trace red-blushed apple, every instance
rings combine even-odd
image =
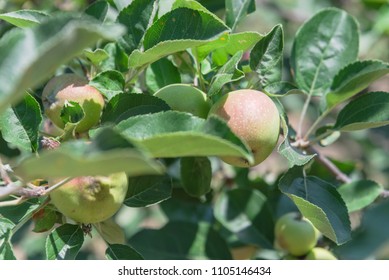
[[[105,221],[116,213],[122,205],[127,193],[128,185],[127,175],[123,172],[121,173],[116,173],[109,176],[91,176],[77,177],[56,189],[50,193],[51,202],[58,208],[59,212],[77,222],[85,224],[96,223]]]
[[[55,77],[50,80],[45,87],[42,94],[42,99],[46,116],[57,126],[62,129],[66,126],[61,117],[61,112],[66,101],[70,102],[71,101],[79,103],[85,114],[84,118],[77,124],[75,131],[80,133],[88,131],[92,127],[98,124],[104,104],[104,99],[101,93],[95,88],[89,85],[88,84],[88,80],[75,74],[65,74]]]
[[[248,167],[257,165],[266,159],[271,153],[276,146],[280,131],[280,116],[277,108],[274,102],[265,93],[255,90],[244,89],[230,92],[221,97],[211,108],[208,116],[216,115],[226,121],[231,130],[239,137],[246,142],[253,154],[254,158],[254,162],[251,166],[246,159],[237,157],[223,157],[222,160],[234,166],[243,167]]]

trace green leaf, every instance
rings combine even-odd
[[[83,109],[81,106],[78,102],[70,101],[65,101],[65,103],[61,111],[61,112],[60,116],[65,125],[69,124],[77,124],[84,118],[85,114]]]
[[[166,176],[139,176],[137,177],[130,177],[128,184],[128,190],[124,204],[130,207],[146,207],[160,202],[170,198],[172,193],[172,183],[170,177]]]
[[[353,239],[349,242],[341,247],[335,248],[335,253],[340,256],[341,259],[353,259],[357,260],[368,259],[372,259],[376,257],[380,258],[379,253],[385,250],[389,241],[389,225],[387,221],[389,214],[389,202],[387,200],[370,208],[364,213],[361,224],[353,236]],[[386,249],[386,254],[385,258],[387,260],[388,254]]]
[[[38,132],[42,119],[41,110],[38,102],[29,94],[27,94],[22,101],[13,107],[5,110],[0,116],[0,128],[4,140],[12,144],[22,150],[29,151],[36,151],[38,148],[38,139],[39,137]]]
[[[161,173],[163,169],[162,165],[150,159],[136,149],[132,148],[132,144],[110,128],[103,128],[95,135],[90,143],[80,140],[75,140],[64,143],[57,149],[45,151],[41,153],[40,157],[31,157],[24,160],[15,168],[15,172],[20,176],[27,181],[37,178],[49,178],[106,175],[113,173],[125,171],[130,176],[136,176],[150,174],[157,174]]]
[[[133,116],[154,113],[170,110],[170,107],[162,100],[156,97],[144,94],[121,93],[112,98],[107,104],[102,116],[102,123],[118,123]]]
[[[118,43],[108,43],[104,48],[104,49],[108,54],[108,59],[103,60],[101,63],[101,68],[103,71],[110,70],[114,70],[122,72],[127,72],[129,68],[128,61],[129,57],[128,56],[123,49]]]
[[[27,29],[15,29],[10,31],[0,39],[0,81],[2,86],[0,94],[0,112],[10,105],[22,99],[27,88],[37,86],[54,72],[56,68],[78,54],[85,48],[103,38],[108,39],[114,39],[121,35],[123,31],[122,26],[116,25],[103,26],[91,19],[87,18],[80,19],[74,16],[62,16],[51,19],[35,27]]]
[[[111,100],[112,98],[118,94],[122,93],[124,90],[125,85],[125,81],[124,77],[120,72],[113,70],[109,70],[102,72],[95,76],[89,83],[89,84],[97,89],[105,96],[107,100]]]
[[[280,82],[275,82],[267,85],[264,87],[264,91],[269,95],[273,97],[281,97],[286,96],[292,94],[299,94],[304,93],[300,90],[294,85],[288,82],[282,81],[278,81]]]
[[[385,75],[389,73],[389,64],[378,61],[357,61],[348,65],[344,68],[339,71],[339,72],[334,78],[331,88],[331,90],[326,96],[327,107],[331,108],[346,100],[368,87],[371,83]]]
[[[215,50],[220,53],[224,53],[226,55],[235,55],[237,52],[242,51],[244,52],[252,48],[262,37],[262,35],[256,32],[247,31],[247,32],[236,33],[230,34],[224,34],[212,41],[200,46],[196,48],[197,55],[200,61],[206,58],[208,54]]]
[[[212,227],[211,225],[203,222],[197,224],[186,222],[169,222],[162,228],[157,230],[151,229],[144,229],[137,233],[129,240],[129,244],[145,257],[145,259],[161,260],[196,259],[231,259],[231,255],[226,243]]]
[[[211,189],[212,171],[211,164],[210,160],[206,157],[183,157],[180,161],[180,166],[181,180],[183,188],[190,196],[196,197],[200,197],[208,193]]]
[[[34,222],[34,227],[32,231],[38,233],[45,232],[51,230],[57,222],[58,220],[58,212],[53,209],[53,208],[49,206],[42,209],[41,209],[34,214],[32,218]]]
[[[340,194],[345,202],[349,212],[360,210],[368,206],[374,202],[382,192],[383,188],[377,183],[373,181],[367,180],[361,180],[357,181],[342,185],[337,189]]]
[[[244,73],[240,70],[237,68],[238,64],[242,57],[243,53],[244,52],[240,51],[237,53],[222,67],[219,70],[213,78],[208,92],[208,96],[212,96],[216,94],[221,90],[224,85],[231,82],[236,81],[244,77]]]
[[[238,189],[230,190],[222,193],[216,200],[214,214],[216,219],[225,227],[230,231],[234,233],[238,236],[240,241],[250,244],[256,244],[265,248],[273,248],[273,233],[274,221],[272,220],[269,222],[268,218],[271,217],[267,203],[267,199],[260,191],[252,189],[246,189],[240,188]]]
[[[127,54],[131,54],[135,49],[139,48],[142,39],[153,17],[152,16],[156,5],[154,0],[134,0],[125,8],[121,10],[117,18],[117,22],[122,24],[127,27],[127,33],[123,36],[119,42]]]
[[[108,247],[105,252],[106,258],[109,260],[143,260],[143,258],[135,249],[128,245],[118,244],[109,244]]]
[[[130,5],[133,0],[111,0],[115,3],[114,4],[119,12],[129,5]]]
[[[277,25],[258,42],[251,51],[250,56],[250,68],[258,73],[259,82],[262,87],[272,83],[277,82],[281,79],[281,75],[274,75],[274,71],[281,73],[282,68],[283,48],[284,43],[283,34],[283,30],[281,25]]]
[[[331,86],[333,78],[338,72],[342,68],[356,59],[358,54],[359,39],[358,26],[354,18],[344,11],[334,8],[329,8],[319,12],[306,22],[297,32],[293,45],[291,59],[291,63],[294,74],[295,80],[299,88],[312,95],[322,95],[328,92]]]
[[[281,122],[283,131],[284,139],[281,143],[278,148],[278,153],[285,157],[288,161],[289,166],[290,168],[296,165],[299,166],[303,166],[316,156],[315,154],[306,154],[302,151],[299,150],[292,146],[289,139],[289,129],[285,115],[281,115]]]
[[[107,16],[107,15],[109,8],[109,4],[105,1],[98,1],[91,4],[86,8],[85,13],[86,14],[93,17],[98,20],[102,22],[104,22]]]
[[[302,168],[298,167],[293,167],[280,179],[279,186],[280,190],[290,198],[291,198],[303,215],[312,222],[315,227],[327,237],[339,245],[351,240],[351,230],[347,207],[341,196],[333,185],[314,176],[304,176]]]
[[[372,128],[388,125],[389,123],[389,93],[385,92],[372,92],[361,95],[357,98],[353,100],[348,104],[340,111],[335,124],[334,129],[342,131],[351,131]]]
[[[84,241],[84,233],[79,225],[65,224],[60,226],[53,231],[49,234],[46,240],[46,256],[47,260],[74,260],[76,257]]]
[[[30,199],[28,202],[17,205],[8,206],[4,207],[0,207],[0,216],[6,218],[12,222],[12,223],[17,224],[27,217],[32,216],[35,211],[39,206],[39,202],[38,199]]]
[[[125,234],[123,229],[111,218],[101,222],[94,224],[93,223],[94,228],[98,231],[99,235],[103,238],[106,243],[111,244],[124,244],[125,242]]]
[[[225,1],[226,11],[226,22],[229,27],[233,30],[235,29],[239,22],[249,14],[255,11],[256,7],[255,6],[255,0],[227,0]]]
[[[193,10],[186,8],[178,8],[164,15],[152,24],[145,34],[144,41],[145,52],[136,50],[129,56],[129,65],[132,67],[139,67],[153,62],[161,58],[171,54],[201,45],[216,38],[223,33],[228,31],[228,27],[223,24],[213,16],[202,11]],[[181,28],[176,28],[178,26]]]
[[[85,49],[84,51],[84,55],[95,65],[99,65],[100,63],[108,58],[109,58],[109,54],[103,49],[99,49],[93,50],[93,51],[89,49]]]
[[[161,88],[168,85],[172,84],[181,83],[181,79],[180,74],[178,70],[171,61],[165,58],[163,58],[151,64],[148,68],[146,72],[146,84],[149,89],[153,92],[157,91]]]
[[[42,11],[32,10],[21,10],[17,11],[0,14],[0,19],[1,19],[21,28],[27,28],[32,27],[41,23],[48,19],[50,16],[46,13]]]
[[[12,229],[13,229],[15,225],[9,220],[5,218],[1,217],[0,218],[0,260],[16,260],[15,256],[14,255],[10,241],[12,233]]]
[[[206,120],[199,118],[187,113],[172,111],[167,111],[149,115],[137,116],[123,121],[116,126],[116,129],[124,136],[139,144],[154,157],[172,157],[195,156],[236,156],[246,158],[250,163],[253,157],[244,143],[234,134],[231,131],[225,122],[215,117],[212,117]]]

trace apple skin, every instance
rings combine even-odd
[[[98,124],[104,104],[104,99],[101,93],[96,89],[88,84],[88,80],[74,74],[65,74],[55,77],[50,80],[45,87],[42,94],[42,99],[46,115],[55,125],[62,129],[66,126],[65,125],[61,118],[61,111],[66,101],[78,102],[83,109],[85,114],[84,118],[79,122],[75,129],[76,132],[80,133],[88,131],[92,127]]]
[[[222,97],[212,106],[208,116],[216,115],[226,121],[231,130],[239,137],[246,142],[248,146],[251,150],[254,156],[254,162],[251,166],[245,159],[236,157],[222,157],[223,161],[237,167],[248,167],[257,165],[263,161],[271,154],[277,143],[280,131],[280,118],[278,110],[272,99],[262,92],[254,90],[236,90],[228,93]]]
[[[279,218],[276,223],[275,228],[275,238],[276,246],[286,251],[292,255],[297,256],[301,256],[305,255],[312,249],[316,246],[319,237],[318,230],[314,227],[310,221],[303,217],[301,217],[301,214],[296,212],[292,212],[284,215]]]
[[[51,202],[56,206],[61,213],[77,222],[86,224],[102,222],[113,216],[120,208],[126,196],[128,185],[127,175],[123,172],[109,175],[110,176],[93,176],[76,177],[50,193]]]
[[[337,258],[329,251],[323,248],[317,247],[315,247],[306,255],[305,260],[337,260]]]
[[[155,96],[165,101],[169,106],[173,110],[190,113],[194,115],[202,118],[206,118],[211,107],[211,101],[207,97],[205,93],[198,89],[190,85],[182,84],[173,84],[165,87],[157,91],[154,95]]]

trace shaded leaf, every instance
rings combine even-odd
[[[142,39],[152,19],[152,15],[156,6],[156,1],[152,0],[133,0],[131,4],[122,9],[119,14],[117,18],[117,22],[122,24],[127,27],[127,31],[125,35],[119,40],[119,44],[123,47],[127,54],[131,54],[135,49],[139,48]]]
[[[47,260],[74,260],[76,257],[84,241],[84,233],[79,225],[65,224],[60,226],[53,231],[49,234],[46,240],[46,256]]]
[[[342,109],[339,113],[335,124],[334,129],[342,131],[351,131],[372,128],[388,125],[389,123],[389,93],[385,92],[369,92],[371,93],[364,94],[357,98],[353,100]]]
[[[166,176],[140,176],[136,177],[130,177],[128,184],[128,190],[124,204],[130,207],[145,207],[150,205],[155,204],[170,198],[172,191],[172,185],[170,177]]]
[[[146,72],[146,84],[149,89],[153,92],[157,91],[163,87],[168,85],[177,83],[181,83],[181,79],[180,74],[178,70],[171,61],[165,58],[163,58],[151,64],[148,68]]]
[[[304,217],[310,220],[315,227],[327,237],[339,245],[351,240],[351,231],[349,218],[347,208],[341,196],[337,191],[335,187],[327,182],[313,176],[304,176],[301,167],[293,167],[282,177],[279,183],[279,187],[282,192],[292,199]]]
[[[93,50],[93,51],[89,49],[85,49],[84,52],[85,56],[95,65],[97,65],[108,58],[109,56],[109,54],[103,49],[99,49]]]
[[[128,245],[118,244],[109,244],[108,247],[105,252],[106,258],[109,260],[143,260],[143,258],[135,249]]]
[[[88,6],[84,12],[88,15],[93,17],[98,20],[102,22],[104,22],[107,16],[109,5],[106,1],[96,1]]]
[[[122,47],[117,43],[107,43],[109,44],[105,45],[104,50],[108,54],[108,58],[102,61],[101,64],[101,68],[103,71],[110,70],[118,71],[123,72],[127,72],[129,68],[128,62],[129,58],[128,55],[127,55]]]
[[[61,111],[60,116],[62,121],[65,125],[65,128],[68,123],[72,124],[78,124],[84,118],[85,114],[84,110],[83,109],[79,103],[74,101],[65,101],[65,103]]]
[[[147,114],[161,112],[170,110],[170,107],[162,100],[156,97],[144,94],[121,93],[112,98],[107,104],[102,116],[102,123],[118,123],[124,120],[137,115]]]
[[[267,34],[255,45],[251,51],[250,56],[250,68],[258,73],[259,82],[261,86],[265,86],[272,83],[280,81],[281,75],[274,75],[274,71],[281,73],[282,67],[283,47],[284,43],[283,34],[283,30],[281,25],[277,25]]]
[[[256,244],[265,248],[273,248],[273,232],[274,222],[271,217],[267,203],[267,198],[262,193],[257,190],[251,189],[244,189],[240,188],[221,193],[216,201],[214,213],[217,220],[230,231],[234,233],[238,236],[240,241],[249,244]],[[268,219],[270,216],[270,225]]]
[[[212,171],[211,164],[210,160],[206,157],[183,157],[180,161],[180,170],[182,186],[185,191],[190,195],[196,197],[200,197],[208,193],[211,189]]]
[[[341,259],[353,259],[357,260],[379,258],[379,254],[386,247],[389,241],[389,224],[386,222],[389,214],[389,201],[385,201],[370,208],[364,213],[361,224],[353,236],[353,239],[349,242],[341,247],[335,248],[335,253],[340,256]],[[386,259],[388,256],[387,250],[386,252]]]
[[[43,207],[45,208],[41,209],[35,213],[34,214],[32,218],[34,222],[34,227],[32,231],[37,233],[49,231],[51,229],[52,229],[58,220],[58,213],[51,207]]]
[[[358,25],[354,18],[346,13],[345,11],[334,8],[329,8],[321,11],[316,14],[305,23],[297,32],[293,45],[291,59],[291,63],[295,80],[300,89],[309,94],[318,95],[323,95],[330,89],[333,78],[339,70],[357,58],[358,52],[359,40]]]
[[[264,91],[269,95],[275,97],[281,97],[286,96],[292,94],[299,94],[304,93],[300,90],[294,85],[288,82],[280,81],[281,82],[276,82],[269,84],[264,87]]]
[[[0,116],[0,129],[2,132],[3,139],[19,148],[19,149],[27,151],[36,151],[38,148],[38,139],[39,137],[38,132],[42,119],[41,110],[38,103],[30,94],[26,94],[22,101],[13,107],[5,110]]]
[[[326,96],[327,107],[331,108],[353,96],[369,86],[374,81],[389,73],[389,64],[378,61],[371,61],[357,61],[350,64],[343,68],[339,72],[334,78],[333,82],[331,86],[331,90]]]
[[[195,224],[187,222],[170,222],[162,228],[157,230],[151,229],[144,229],[134,235],[129,241],[130,245],[147,259],[157,260],[158,259],[164,260],[183,259],[231,259],[231,255],[226,243],[214,229],[208,223],[201,223]]]
[[[360,181],[355,181],[348,184],[343,184],[337,189],[340,194],[345,202],[349,212],[357,211],[368,206],[374,202],[378,197],[381,193],[383,189],[380,185],[373,181],[367,180],[358,180]]]

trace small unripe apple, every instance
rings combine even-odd
[[[246,159],[237,157],[223,157],[222,160],[232,165],[240,167],[248,167],[257,165],[267,158],[276,146],[279,135],[280,127],[280,118],[278,110],[274,102],[265,94],[259,91],[253,90],[238,90],[226,94],[222,97],[212,106],[208,116],[216,115],[225,120],[232,131],[239,137],[246,142],[253,154],[254,158],[254,162],[251,166]]]
[[[306,255],[305,260],[337,260],[337,258],[329,251],[323,248],[317,247],[315,247]]]
[[[165,87],[156,92],[154,95],[155,96],[165,101],[169,106],[173,110],[190,113],[194,115],[202,118],[206,118],[211,107],[211,103],[204,92],[190,85],[182,84],[173,84]]]
[[[315,247],[319,236],[318,231],[312,224],[309,220],[301,216],[301,214],[296,212],[292,212],[284,215],[277,220],[275,227],[275,238],[276,246],[282,249],[295,256],[302,256],[308,253],[311,249]]]
[[[88,131],[92,127],[98,124],[104,104],[104,99],[101,93],[96,89],[88,84],[87,79],[74,74],[65,74],[55,77],[50,80],[45,87],[42,94],[42,99],[46,116],[57,126],[62,129],[66,126],[61,117],[61,111],[66,101],[70,102],[71,101],[79,103],[85,114],[83,119],[76,126],[75,131],[80,133]]]
[[[61,213],[77,222],[86,224],[102,222],[115,214],[122,205],[127,193],[128,185],[127,175],[124,172],[120,173],[116,173],[109,176],[91,176],[77,177],[56,189],[49,194],[52,202],[58,209]]]

